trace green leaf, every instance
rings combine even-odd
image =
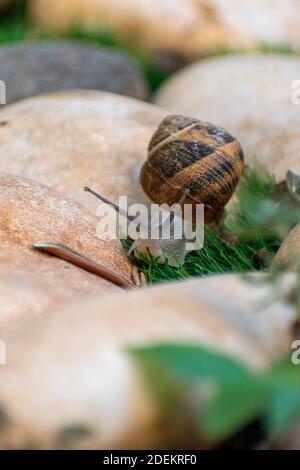
[[[253,374],[238,362],[221,354],[198,346],[187,344],[158,344],[153,346],[131,349],[130,351],[145,367],[152,368],[155,377],[162,377],[180,380],[185,388],[189,382],[214,381],[216,394],[204,402],[205,409],[200,410],[200,424],[201,432],[207,439],[216,440],[225,439],[237,432],[257,418],[263,418],[266,429],[271,436],[276,435],[290,425],[296,416],[300,415],[300,380],[299,367],[292,364],[289,358],[277,364],[262,374]],[[176,409],[182,399],[177,395],[178,402],[174,401],[172,406]],[[169,381],[170,391],[175,390],[175,382]],[[156,381],[152,380],[152,384]]]
[[[213,352],[200,347],[188,344],[161,344],[147,347],[131,349],[130,352],[134,354],[139,360],[154,363],[160,368],[165,368],[167,372],[176,376],[182,379],[191,380],[213,379],[219,383],[233,384],[251,380],[252,374],[246,368],[236,361],[219,353]]]
[[[267,412],[265,423],[268,434],[274,437],[278,436],[280,434],[293,424],[293,423],[300,415],[300,389],[296,388],[290,389],[283,390],[275,394],[270,401],[269,406]]]
[[[289,426],[291,425],[296,418],[300,416],[300,367],[292,363],[290,357],[272,367],[266,375],[266,380],[270,388],[270,399],[267,410],[266,417],[266,429],[271,436],[277,436]]]
[[[267,401],[268,393],[266,387],[260,382],[253,380],[249,380],[235,386],[226,386],[221,389],[214,399],[212,399],[208,407],[200,416],[200,427],[203,434],[209,439],[223,439],[228,437],[235,433],[255,419],[259,417],[262,413]]]
[[[268,372],[266,376],[266,380],[268,381],[270,385],[273,389],[277,388],[281,388],[285,389],[288,388],[293,388],[291,389],[297,388],[300,392],[300,366],[296,365],[291,362],[291,358],[288,358],[274,365]]]

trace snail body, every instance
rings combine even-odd
[[[142,188],[151,201],[159,204],[166,203],[170,206],[178,201],[183,190],[188,188],[189,194],[186,200],[186,204],[205,204],[205,222],[210,223],[218,220],[225,206],[231,197],[244,170],[244,162],[243,153],[240,143],[224,129],[194,118],[176,115],[170,115],[164,119],[150,141],[148,149],[148,157],[141,170],[140,179]]]

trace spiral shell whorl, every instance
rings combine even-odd
[[[170,115],[164,119],[150,141],[147,160],[141,169],[141,184],[145,192],[152,201],[159,204],[165,203],[172,205],[178,201],[183,189],[188,188],[191,192],[185,203],[205,205],[205,222],[209,223],[216,219],[230,199],[243,172],[244,168],[243,152],[239,142],[224,129],[194,118],[174,115]]]

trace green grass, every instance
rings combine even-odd
[[[174,268],[168,265],[168,263],[160,264],[157,259],[144,257],[141,259],[131,258],[135,263],[145,274],[148,282],[153,283],[168,281],[173,280],[186,279],[192,276],[214,275],[223,273],[252,271],[256,269],[255,267],[254,256],[257,251],[265,247],[263,243],[259,241],[251,242],[241,245],[237,245],[222,240],[217,230],[207,229],[205,236],[205,242],[204,247],[200,250],[192,252],[187,255],[185,264],[178,268]]]

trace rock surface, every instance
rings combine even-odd
[[[96,236],[96,227],[98,219],[81,206],[42,185],[27,179],[1,173],[0,180],[0,334],[16,327],[32,318],[56,309],[71,302],[77,301],[88,295],[94,295],[108,291],[120,291],[118,287],[103,279],[56,258],[33,251],[31,245],[38,242],[62,243],[118,273],[125,277],[131,278],[132,267],[119,242],[99,240]]]
[[[165,117],[166,113],[158,108],[136,100],[112,94],[93,91],[83,91],[79,92],[64,92],[28,99],[3,108],[0,111],[0,148],[0,170],[29,177],[58,190],[64,194],[73,198],[95,212],[98,205],[97,200],[83,191],[83,186],[89,186],[117,203],[119,195],[127,195],[130,202],[142,200],[143,196],[140,188],[139,177],[140,167],[146,158],[148,144],[160,121]]]
[[[66,42],[48,43],[28,43],[0,47],[0,78],[7,83],[7,104],[24,98],[48,92],[71,89],[89,89],[102,90],[130,96],[140,99],[145,99],[148,93],[146,82],[136,63],[124,53],[111,48],[88,46]]]
[[[247,282],[236,275],[200,279],[123,293],[99,299],[94,298],[32,323],[18,333],[5,338],[9,359],[0,374],[0,401],[2,413],[6,418],[1,430],[0,445],[5,448],[24,448],[31,442],[37,448],[162,448],[166,446],[191,448],[193,437],[186,429],[188,416],[195,416],[199,413],[183,413],[184,420],[178,422],[179,430],[164,420],[150,387],[126,352],[126,347],[159,342],[191,342],[226,353],[253,368],[262,370],[271,362],[290,349],[291,335],[290,331],[296,315],[287,305],[279,301],[273,304],[262,302],[272,294],[260,275]],[[259,311],[257,305],[263,305]]]
[[[273,267],[277,267],[280,266],[285,267],[289,267],[296,270],[300,268],[300,225],[296,225],[284,241],[276,255],[276,256],[273,262]]]
[[[126,41],[143,50],[177,50],[189,55],[197,55],[203,50],[215,48],[249,48],[258,46],[263,43],[272,44],[289,44],[299,49],[300,45],[299,29],[300,9],[300,0],[242,0],[166,0],[132,0],[128,2],[121,0],[54,0],[50,2],[46,0],[31,0],[31,17],[36,25],[60,31],[66,30],[75,25],[80,25],[86,28],[108,28],[121,41]]]
[[[299,80],[300,64],[299,58],[270,55],[251,55],[249,56],[229,56],[222,58],[208,60],[191,65],[174,76],[162,87],[156,98],[156,103],[173,113],[180,113],[193,116],[222,126],[238,138],[244,148],[246,160],[251,161],[252,156],[264,167],[279,179],[284,179],[289,168],[300,175],[300,104],[296,105],[292,102],[293,97],[299,100],[300,86],[292,90],[292,82]]]

